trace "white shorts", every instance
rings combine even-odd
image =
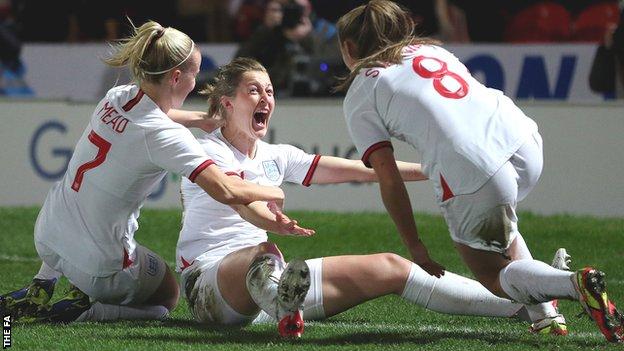
[[[254,321],[259,315],[260,311],[251,315],[243,315],[234,310],[225,300],[219,291],[217,275],[219,267],[225,255],[204,260],[200,262],[196,261],[182,272],[181,286],[188,303],[189,309],[196,321],[203,323],[225,325],[246,325]],[[324,318],[324,311],[322,305],[322,258],[306,260],[310,269],[311,279],[311,286],[304,303],[304,318],[308,319],[308,314],[316,319]],[[268,316],[264,312],[262,315]]]
[[[74,285],[86,294],[93,300],[104,303],[119,305],[140,305],[152,296],[163,280],[167,267],[163,259],[149,249],[137,244],[135,252],[135,261],[123,270],[106,277],[94,277],[82,271],[77,267],[69,263],[44,244],[35,242],[36,248],[41,258],[47,265],[60,272]]]
[[[455,196],[441,203],[440,206],[452,238],[455,242],[463,244],[475,249],[504,253],[519,233],[517,224],[518,220],[516,213],[517,203],[525,198],[537,183],[543,167],[542,140],[539,134],[535,133],[532,139],[522,145],[506,163],[475,193]]]

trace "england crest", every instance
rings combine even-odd
[[[268,179],[272,181],[275,181],[279,180],[280,175],[280,171],[278,166],[275,160],[271,160],[267,161],[263,161],[262,163],[265,175]]]

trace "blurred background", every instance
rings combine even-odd
[[[97,100],[119,78],[107,70],[97,59],[106,53],[106,43],[127,36],[130,30],[128,18],[138,26],[149,19],[180,29],[201,44],[204,60],[200,80],[209,80],[215,68],[236,56],[253,56],[267,67],[280,97],[332,96],[330,91],[336,77],[345,73],[337,44],[335,22],[341,15],[366,2],[362,0],[110,0],[106,1],[70,0],[51,1],[35,0],[0,0],[0,95],[87,100]],[[624,43],[616,30],[621,17],[621,0],[480,0],[396,0],[411,11],[418,26],[418,34],[439,39],[451,48],[482,81],[516,98],[596,101],[616,97],[617,81],[610,84],[616,66],[611,59],[606,75],[612,77],[605,82],[597,78],[590,81],[591,66],[599,46],[604,46],[615,54],[621,54]],[[59,80],[74,81],[63,88],[58,86]]]
[[[197,90],[212,78],[216,68],[237,56],[255,57],[268,68],[279,102],[268,138],[270,142],[290,142],[310,152],[358,158],[342,122],[341,96],[330,92],[338,76],[346,74],[337,43],[335,20],[365,0],[56,0],[0,0],[0,159],[4,165],[0,171],[0,206],[40,205],[51,183],[61,178],[73,147],[96,103],[113,85],[130,81],[129,73],[107,67],[100,60],[111,50],[108,44],[131,33],[128,18],[137,26],[151,19],[186,32],[195,40],[203,55]],[[526,209],[541,213],[573,213],[624,217],[624,187],[620,184],[624,173],[624,103],[624,31],[621,25],[623,0],[401,0],[396,2],[409,9],[418,25],[418,35],[436,38],[460,59],[477,79],[490,87],[502,90],[538,122],[545,141],[546,167],[539,186],[525,202]],[[375,187],[366,185],[347,185],[308,192],[306,196],[289,195],[290,208],[340,210],[384,210]],[[176,175],[170,176],[153,195],[149,204],[160,207],[178,206]],[[419,201],[413,208],[437,213],[428,184],[410,190]],[[184,108],[205,110],[205,103],[195,92]],[[417,161],[419,156],[398,146],[396,155],[404,160]]]

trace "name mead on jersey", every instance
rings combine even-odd
[[[128,123],[128,119],[125,118],[120,115],[107,100],[102,108],[98,113],[98,117],[102,122],[111,127],[112,130],[118,133],[123,133]]]

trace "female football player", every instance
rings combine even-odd
[[[444,268],[432,259],[419,238],[408,195],[394,160],[391,136],[404,140],[416,149],[422,157],[422,172],[432,181],[438,202],[460,255],[479,281],[494,294],[526,304],[534,323],[533,330],[565,335],[565,321],[547,301],[558,298],[579,300],[608,340],[615,341],[622,339],[622,325],[614,306],[606,297],[602,273],[592,268],[587,268],[575,273],[558,270],[533,259],[517,227],[516,204],[526,197],[538,180],[543,167],[542,140],[535,122],[529,118],[508,98],[499,91],[487,88],[472,77],[464,65],[452,54],[431,40],[414,36],[414,24],[409,14],[392,1],[373,0],[341,17],[337,24],[343,59],[351,73],[339,88],[348,91],[344,101],[345,116],[349,132],[366,165],[373,168],[379,180],[381,197],[414,261],[435,277],[444,274]]]
[[[274,213],[258,202],[256,206],[224,205],[214,200],[190,181],[182,180],[182,195],[184,211],[183,222],[176,253],[178,268],[182,273],[182,285],[192,314],[198,322],[225,324],[245,324],[254,321],[261,309],[274,319],[280,310],[276,300],[279,295],[297,295],[288,299],[304,305],[303,315],[304,319],[322,319],[336,314],[369,300],[388,294],[395,294],[426,308],[443,313],[509,317],[515,314],[522,306],[493,295],[478,282],[449,272],[440,277],[431,276],[417,265],[395,254],[387,253],[319,258],[296,263],[297,270],[307,278],[297,284],[299,291],[286,291],[278,283],[283,270],[287,272],[292,262],[285,268],[283,257],[276,245],[267,241],[266,229],[277,234],[312,235],[313,231],[300,226],[280,212]],[[367,182],[378,181],[374,171],[365,167],[360,161],[309,154],[291,145],[272,145],[259,140],[266,135],[275,105],[271,81],[264,67],[254,59],[238,58],[220,69],[213,84],[208,86],[209,115],[225,118],[225,126],[199,138],[200,144],[217,165],[232,177],[238,177],[257,183],[277,186],[286,181],[303,185],[349,182]],[[303,331],[302,311],[292,311],[279,322],[279,332],[285,336],[300,336]],[[398,174],[407,181],[425,180],[419,164],[395,162]]]
[[[29,288],[18,293],[5,296],[1,305],[4,310],[16,318],[54,321],[161,318],[177,305],[179,289],[174,276],[161,257],[138,243],[134,238],[140,209],[145,199],[168,171],[181,174],[213,198],[227,204],[247,204],[257,200],[266,200],[279,207],[284,198],[283,191],[277,187],[253,184],[224,174],[214,164],[188,129],[172,120],[166,113],[189,126],[199,121],[196,114],[177,111],[195,86],[195,79],[200,67],[201,55],[191,38],[176,29],[162,26],[155,22],[148,22],[135,29],[135,34],[118,45],[114,54],[104,61],[112,67],[128,66],[134,77],[135,83],[112,88],[98,104],[82,136],[76,146],[64,177],[49,192],[36,221],[34,238],[36,249],[44,263],[41,270]],[[62,273],[73,285],[68,295],[52,306],[47,305],[55,280]]]

